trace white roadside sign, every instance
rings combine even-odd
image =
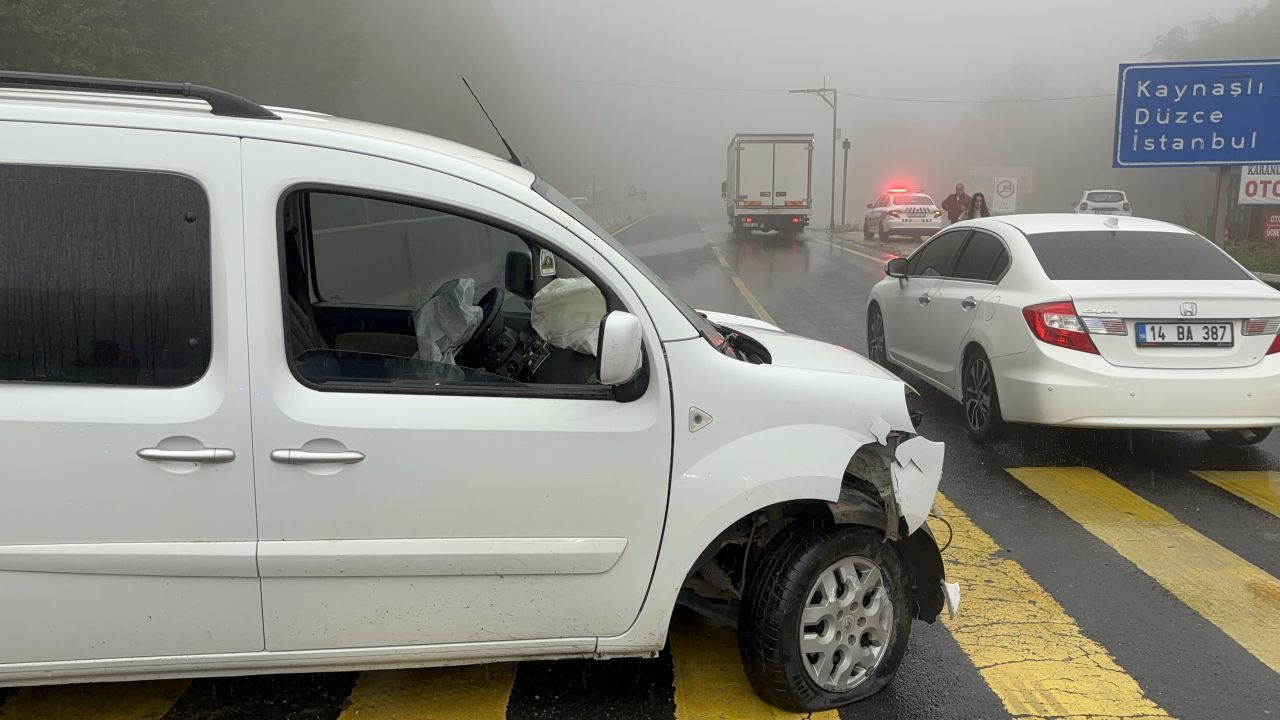
[[[1010,214],[1016,212],[1017,204],[1018,177],[994,177],[993,197],[989,201],[992,214]]]
[[[1238,204],[1280,204],[1280,164],[1257,164],[1243,166],[1241,175]]]

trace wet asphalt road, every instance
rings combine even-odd
[[[958,405],[926,390],[917,403],[926,415],[921,434],[948,444],[940,505],[951,526],[934,525],[940,540],[955,537],[946,554],[949,574],[965,586],[960,618],[930,625],[917,622],[897,680],[885,692],[839,713],[842,718],[1022,718],[1174,717],[1201,720],[1280,717],[1280,640],[1280,506],[1280,477],[1258,473],[1280,470],[1280,434],[1253,449],[1229,450],[1210,445],[1201,434],[1134,433],[1017,428],[999,443],[979,448],[964,438]],[[0,719],[118,720],[137,718],[244,720],[581,719],[679,718],[693,720],[797,717],[760,705],[745,686],[731,635],[682,612],[673,623],[670,648],[657,659],[552,661],[394,672],[313,674],[0,690]],[[696,307],[750,316],[762,314],[787,330],[863,351],[865,344],[865,302],[886,258],[915,248],[914,242],[881,243],[816,231],[792,241],[761,235],[735,241],[721,218],[655,214],[619,232],[618,237]],[[1222,487],[1194,474],[1212,470]]]
[[[1196,470],[1280,471],[1280,436],[1274,435],[1254,449],[1217,448],[1199,433],[1118,432],[1018,427],[1002,442],[986,447],[975,446],[964,435],[959,405],[922,387],[923,435],[948,444],[941,490],[1056,600],[1085,635],[1103,645],[1149,697],[1171,716],[1185,718],[1280,717],[1280,676],[1137,567],[1005,471],[1006,467],[1091,467],[1273,577],[1280,577],[1280,518],[1192,475]],[[618,236],[696,307],[752,316],[752,306],[729,278],[735,274],[781,328],[865,352],[865,305],[871,287],[883,278],[883,260],[912,251],[917,241],[867,242],[858,234],[832,236],[813,230],[794,242],[761,233],[744,240],[734,239],[723,219],[653,216]],[[843,713],[847,717],[872,718],[907,717],[955,718],[1010,717],[1004,706],[945,627],[915,623],[911,647],[895,684],[886,692]],[[709,242],[716,246],[730,267],[721,267]]]

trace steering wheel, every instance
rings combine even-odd
[[[471,336],[457,353],[457,359],[460,365],[474,369],[479,367],[489,349],[498,339],[504,328],[502,309],[505,301],[506,293],[501,288],[493,287],[475,304],[483,310],[481,321]]]

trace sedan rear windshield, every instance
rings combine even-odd
[[[933,201],[929,196],[921,195],[898,195],[892,196],[894,205],[934,205]]]
[[[1029,234],[1027,238],[1036,256],[1049,278],[1055,280],[1244,280],[1252,277],[1222,251],[1204,238],[1191,233],[1135,231],[1073,231]]]
[[[1125,198],[1124,194],[1120,192],[1089,192],[1086,196],[1087,202],[1102,203],[1117,203],[1124,202]]]

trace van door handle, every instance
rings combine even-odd
[[[312,464],[352,464],[362,462],[366,456],[360,452],[351,450],[326,452],[297,449],[277,449],[270,452],[270,457],[272,461],[283,464],[301,465]]]
[[[918,303],[923,306],[923,305],[927,305],[931,302],[932,298],[926,293],[921,295],[918,299]]]
[[[961,305],[964,310],[971,310],[975,308],[978,304],[976,300],[973,296],[970,296],[965,298],[961,301]]]
[[[234,450],[227,448],[205,448],[194,450],[187,450],[165,449],[156,447],[141,448],[135,453],[139,458],[150,461],[165,462],[183,462],[215,464],[231,463],[236,457]]]

